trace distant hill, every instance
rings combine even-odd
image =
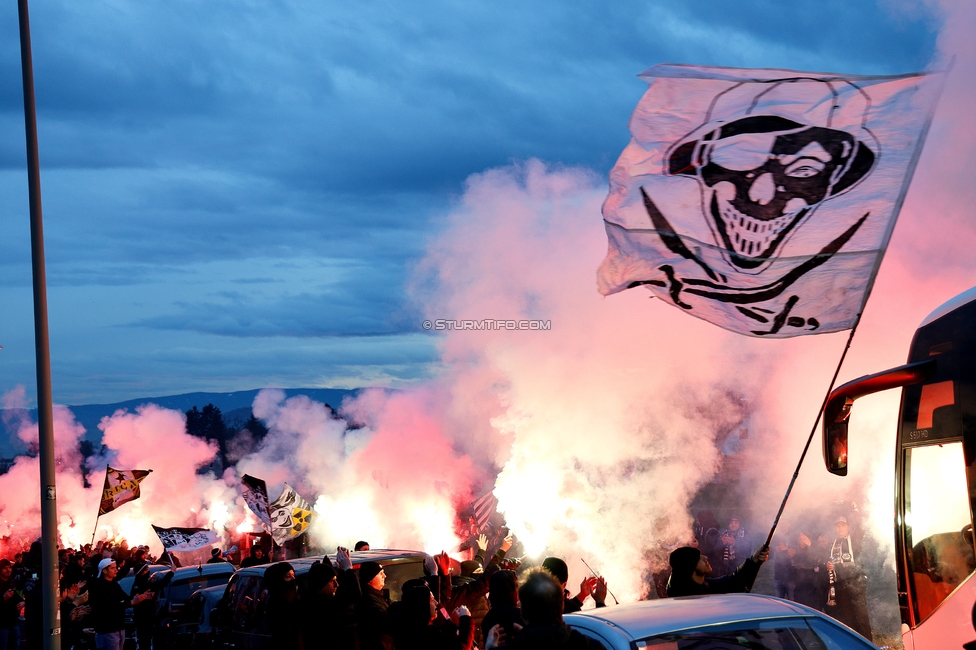
[[[110,404],[69,405],[79,423],[85,427],[86,431],[85,439],[97,444],[101,442],[101,432],[97,426],[103,417],[109,416],[121,409],[133,411],[140,405],[151,403],[167,408],[184,412],[195,406],[201,409],[208,404],[212,404],[221,410],[226,424],[230,427],[241,424],[249,418],[251,406],[256,395],[262,388],[228,393],[198,392],[167,396],[139,398]],[[287,396],[305,395],[314,400],[330,405],[333,409],[338,410],[344,398],[354,396],[363,389],[299,388],[283,389]],[[5,435],[0,435],[0,457],[8,457],[26,450],[25,446]],[[36,409],[32,409],[29,416],[36,421]]]

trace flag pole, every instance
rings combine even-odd
[[[42,557],[41,580],[43,650],[61,650],[59,605],[58,544],[58,524],[53,426],[53,411],[45,263],[35,97],[28,8],[27,0],[18,0],[19,31],[21,51],[29,194],[36,364],[40,483]]]
[[[100,512],[96,517],[95,526],[93,530],[92,540],[90,545],[94,547],[95,535],[96,537],[98,523],[100,516]]]
[[[800,470],[817,430],[822,413],[826,406],[842,366],[850,347],[863,312],[858,313],[843,351],[836,367],[832,378],[823,400],[822,404],[817,413],[814,423],[800,457],[793,475],[762,549],[768,551],[772,539],[798,477]]]

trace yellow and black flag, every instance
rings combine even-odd
[[[311,505],[285,482],[283,492],[276,501],[269,506],[270,518],[272,525],[272,537],[279,545],[300,536],[306,532],[311,523],[315,513]]]
[[[119,470],[107,466],[106,475],[99,511],[99,516],[109,513],[124,504],[140,497],[140,484],[153,470]]]

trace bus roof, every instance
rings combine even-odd
[[[923,327],[935,321],[962,306],[972,301],[976,300],[976,286],[949,300],[937,308],[926,317],[919,326],[919,328]]]

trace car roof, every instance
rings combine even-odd
[[[421,551],[394,549],[372,549],[368,551],[356,551],[350,552],[350,557],[353,568],[358,568],[363,562],[372,561],[382,564],[390,564],[400,560],[421,560],[427,556]],[[323,559],[322,555],[284,560],[293,566],[297,576],[306,573],[314,563]],[[263,575],[266,569],[277,562],[259,565],[239,569],[238,573],[246,575]],[[331,561],[335,562],[335,554],[327,555]]]
[[[773,597],[755,594],[727,594],[658,599],[594,609],[564,616],[566,624],[587,628],[591,627],[586,619],[603,622],[635,640],[659,634],[712,625],[753,620],[816,615],[815,611],[798,604]]]
[[[236,570],[232,564],[224,562],[219,563],[203,564],[176,568],[174,571],[173,581],[177,581],[182,579],[203,576],[227,574],[233,574]]]

